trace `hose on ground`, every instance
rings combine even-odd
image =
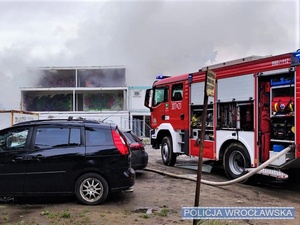
[[[233,180],[221,182],[217,182],[205,180],[201,179],[201,183],[213,186],[223,186],[230,185],[236,183],[241,182],[247,179],[266,167],[277,159],[279,158],[295,147],[291,146],[288,146],[288,147],[284,149],[280,152],[259,166],[257,168],[246,174]],[[193,181],[197,181],[197,178],[189,177],[188,177],[185,175],[176,174],[163,171],[154,169],[152,168],[147,168],[147,167],[143,170],[154,172],[162,175],[166,175],[172,177],[184,179]]]

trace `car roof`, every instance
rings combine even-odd
[[[81,118],[74,119],[71,117],[67,118],[69,119],[52,119],[38,120],[34,120],[22,122],[18,123],[13,125],[13,127],[23,126],[27,126],[46,125],[75,125],[79,126],[94,125],[101,125],[101,127],[105,127],[108,128],[112,127],[116,127],[116,125],[114,125],[107,123],[103,123],[96,121],[92,120],[88,120]]]

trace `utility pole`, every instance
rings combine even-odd
[[[208,96],[214,96],[215,84],[216,76],[214,72],[210,70],[207,70],[205,80],[204,94],[203,107],[202,120],[201,131],[198,137],[200,139],[199,150],[198,162],[197,179],[195,197],[194,207],[198,207],[199,206],[200,192],[201,181],[202,173],[203,155],[204,143],[206,124],[207,114]],[[193,225],[197,225],[198,219],[193,219]]]

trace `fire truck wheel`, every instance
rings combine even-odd
[[[170,166],[174,166],[176,162],[176,154],[173,153],[172,147],[172,143],[170,137],[164,137],[162,141],[161,152],[162,160],[165,165]]]
[[[229,179],[235,179],[245,174],[246,173],[244,169],[245,168],[249,168],[250,166],[250,157],[245,147],[241,144],[237,143],[232,143],[234,144],[229,145],[225,151],[224,157],[223,160],[223,164],[225,171],[226,174]]]

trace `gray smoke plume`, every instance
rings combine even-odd
[[[33,87],[39,74],[28,73],[27,68],[34,67],[111,66],[125,66],[127,74],[127,86],[149,86],[153,83],[155,76],[160,74],[174,75],[198,71],[203,66],[253,55],[273,55],[293,51],[299,48],[299,4],[297,0],[277,1],[266,0],[258,1],[251,0],[229,1],[167,1],[143,1],[5,1],[0,1],[0,69],[1,86],[0,109],[12,109],[19,108],[20,98],[20,87]]]

